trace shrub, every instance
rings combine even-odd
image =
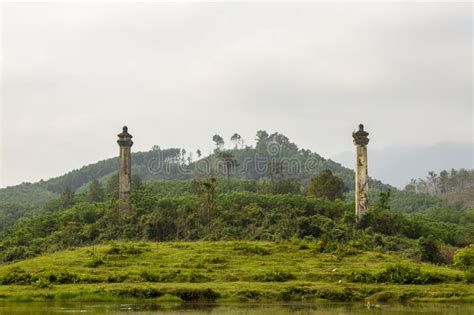
[[[438,243],[431,234],[430,236],[426,237],[421,237],[418,242],[419,248],[420,248],[421,258],[422,261],[433,262],[439,262],[440,260],[440,251]]]
[[[209,288],[203,289],[188,289],[182,288],[184,289],[177,289],[171,292],[169,292],[173,295],[177,296],[184,301],[191,302],[199,302],[197,301],[206,302],[214,302],[217,298],[221,297],[219,293]]]
[[[365,271],[353,272],[349,278],[349,280],[353,282],[372,283],[384,283],[407,284],[432,284],[442,282],[447,280],[445,276],[427,272],[423,272],[418,268],[412,268],[404,265],[396,264],[387,267],[384,271],[377,273],[372,273]]]
[[[271,252],[263,247],[256,245],[252,245],[244,243],[239,243],[234,246],[234,250],[237,251],[241,251],[243,254],[248,255],[269,255]]]
[[[112,243],[111,247],[107,250],[107,254],[113,255],[126,254],[137,255],[142,253],[143,251],[144,250],[133,245],[119,245]]]
[[[119,283],[123,282],[128,278],[128,274],[126,273],[121,273],[117,274],[116,273],[112,274],[108,274],[107,277],[107,282],[112,283]]]
[[[31,284],[37,281],[39,279],[30,273],[18,267],[15,267],[7,274],[2,278],[0,278],[0,284],[6,285],[13,284],[18,284],[22,285]]]
[[[474,268],[472,268],[465,271],[465,275],[466,281],[469,283],[473,283],[474,285]]]
[[[457,251],[456,252],[453,258],[453,265],[457,268],[464,270],[467,270],[474,267],[474,244],[472,244],[468,246]]]
[[[105,263],[105,259],[102,257],[97,256],[93,256],[91,261],[89,262],[85,265],[86,267],[95,268]]]
[[[143,270],[140,274],[140,275],[144,281],[151,282],[161,282],[162,279],[159,274],[155,274],[150,272],[146,270]]]
[[[58,274],[52,274],[48,275],[48,280],[52,283],[65,284],[76,283],[80,282],[80,276],[76,274],[72,274],[67,271],[64,271]]]
[[[183,280],[185,280],[182,282],[187,282],[196,283],[205,282],[209,280],[207,277],[201,274],[194,271],[190,271],[192,272],[190,274],[185,276]]]
[[[44,279],[40,278],[33,283],[33,287],[36,288],[51,288],[52,286],[50,282],[46,279]]]
[[[310,289],[305,287],[287,287],[289,288],[284,288],[279,295],[278,300],[288,301],[303,300],[307,300],[313,297],[314,297],[315,291],[314,289]]]

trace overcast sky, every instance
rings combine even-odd
[[[2,3],[2,57],[1,186],[48,178],[118,154],[116,135],[126,123],[135,141],[134,150],[148,150],[154,143],[164,147],[182,147],[193,151],[199,148],[207,154],[213,147],[211,137],[217,132],[227,139],[235,132],[241,133],[247,144],[253,144],[257,129],[284,133],[300,146],[329,157],[353,150],[351,133],[361,121],[372,135],[369,150],[419,149],[446,142],[470,146],[472,164],[473,128],[472,78],[472,5],[468,3],[329,4],[319,3],[286,4],[264,3],[191,4],[187,3],[114,3],[94,4],[85,2],[72,4],[50,3],[46,4]]]

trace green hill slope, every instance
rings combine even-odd
[[[0,299],[11,300],[60,300],[93,301],[143,298],[165,301],[313,301],[318,300],[341,301],[448,301],[473,301],[474,289],[465,282],[463,273],[449,268],[415,262],[395,255],[361,251],[354,247],[331,253],[322,253],[318,242],[227,242],[213,242],[117,243],[92,247],[75,248],[7,265],[0,266]]]
[[[285,136],[277,133],[269,135],[264,132],[259,132],[260,137],[255,146],[227,151],[234,156],[238,166],[233,173],[232,178],[257,180],[267,178],[298,178],[304,186],[310,177],[318,174],[321,170],[328,169],[343,180],[349,191],[346,195],[347,200],[353,200],[353,189],[354,176],[353,171],[333,161],[325,159],[316,153],[304,149],[300,149]],[[47,203],[57,197],[66,185],[75,192],[85,192],[91,181],[96,180],[106,183],[118,169],[118,158],[110,158],[72,171],[64,175],[36,183],[26,183],[0,190],[0,231],[13,224],[22,217],[29,217],[43,211]],[[219,175],[223,175],[222,165],[214,154],[193,162],[187,159],[185,152],[179,148],[163,149],[156,147],[152,150],[147,152],[136,152],[132,154],[133,173],[145,181],[180,180],[203,177],[210,173]],[[392,209],[403,212],[415,212],[425,210],[436,206],[447,208],[451,207],[445,200],[427,195],[402,192],[371,178],[369,183],[371,200],[375,200],[380,192],[390,188],[394,191],[392,201]],[[281,173],[277,175],[270,173],[271,165],[281,163]],[[56,207],[46,207],[48,210]]]

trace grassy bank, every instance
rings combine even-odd
[[[77,248],[10,264],[0,266],[0,299],[21,301],[46,300],[103,301],[146,299],[175,302],[186,301],[220,302],[227,301],[261,302],[280,301],[424,301],[474,301],[474,289],[467,283],[463,273],[450,268],[415,262],[397,255],[357,250],[357,244],[329,252],[322,251],[320,242],[223,242],[114,243],[92,247]]]

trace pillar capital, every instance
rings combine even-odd
[[[368,144],[369,143],[369,139],[368,137],[369,133],[364,130],[364,126],[363,124],[359,124],[359,129],[357,132],[353,132],[352,135],[354,144],[357,145],[362,145],[364,146]]]
[[[130,147],[133,145],[133,141],[131,140],[133,137],[132,135],[128,133],[128,127],[126,126],[124,126],[122,132],[123,133],[118,134],[119,140],[117,140],[117,142],[119,145],[120,146],[125,146]]]

